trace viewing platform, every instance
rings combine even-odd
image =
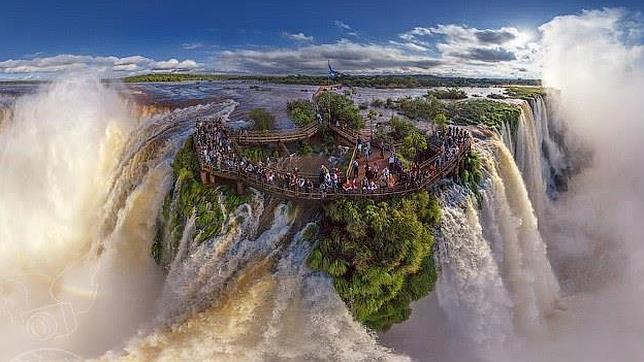
[[[471,135],[465,130],[454,128],[446,128],[445,135],[455,134],[454,139],[449,141],[451,146],[448,151],[443,147],[430,147],[433,154],[428,159],[416,160],[414,170],[397,174],[395,184],[369,189],[363,187],[353,188],[342,187],[352,179],[349,170],[342,170],[338,181],[332,185],[322,182],[323,177],[308,173],[294,173],[286,170],[253,163],[238,156],[234,151],[245,145],[256,145],[302,141],[315,135],[323,125],[318,122],[299,128],[287,130],[262,132],[252,131],[232,131],[222,126],[212,126],[207,129],[201,129],[198,123],[194,144],[201,170],[201,179],[204,184],[215,184],[219,181],[229,180],[235,183],[240,193],[248,186],[281,198],[295,200],[329,201],[341,198],[383,199],[403,196],[424,189],[430,188],[442,179],[459,174],[464,167],[465,160],[471,148]],[[355,145],[360,137],[360,132],[336,125],[327,125],[337,138],[341,138]],[[356,155],[356,147],[349,163],[353,161]],[[213,155],[213,141],[216,150]]]

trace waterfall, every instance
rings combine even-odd
[[[172,182],[170,164],[179,146],[192,131],[196,118],[226,116],[236,108],[236,102],[224,101],[167,111],[138,109],[120,93],[93,77],[59,80],[13,102],[0,131],[0,163],[5,177],[0,178],[0,333],[0,359],[84,359],[99,356],[138,359],[150,356],[175,360],[253,360],[264,359],[381,360],[402,359],[379,345],[373,335],[355,321],[326,276],[308,271],[304,261],[313,241],[303,242],[299,233],[291,244],[293,217],[285,205],[277,206],[271,227],[257,235],[265,200],[258,194],[229,214],[220,235],[202,243],[195,243],[193,232],[194,217],[189,219],[167,276],[153,261],[150,251],[157,227],[156,216]]]
[[[516,104],[520,109],[516,132],[512,132],[509,125],[504,123],[501,132],[501,136],[505,144],[514,156],[517,165],[522,175],[534,208],[540,218],[544,216],[548,209],[550,200],[556,197],[561,182],[566,178],[562,176],[570,166],[565,156],[563,141],[563,130],[561,125],[553,120],[547,107],[546,102],[543,96],[539,95],[532,100],[508,100],[511,104]]]
[[[514,157],[516,164],[522,175],[531,200],[537,214],[541,216],[547,203],[546,186],[546,178],[544,174],[544,168],[548,168],[542,157],[541,144],[541,139],[543,136],[540,132],[535,120],[532,109],[527,101],[523,100],[519,104],[521,111],[518,122],[514,152]]]
[[[486,175],[483,190],[483,200],[480,211],[475,208],[468,193],[459,186],[453,186],[442,193],[443,215],[438,238],[438,260],[442,268],[437,289],[439,305],[445,314],[458,343],[455,347],[456,360],[468,359],[498,360],[503,353],[509,353],[521,337],[543,331],[548,315],[557,307],[559,288],[546,254],[546,246],[540,235],[537,219],[520,172],[504,142],[496,138],[477,143],[476,147],[481,156]]]
[[[204,244],[184,261],[168,278],[162,304],[161,325],[143,336],[132,340],[121,358],[125,360],[207,360],[230,361],[289,360],[348,360],[355,361],[390,360],[406,360],[378,344],[376,339],[354,320],[343,302],[335,292],[330,278],[320,273],[312,273],[304,264],[313,244],[302,237],[304,229],[291,238],[289,231],[293,224],[287,206],[282,204],[275,209],[273,222],[270,228],[253,240],[243,235],[244,226],[218,236],[211,246]],[[255,223],[252,213],[244,206],[236,211],[243,223]],[[108,358],[116,358],[117,354],[108,354]],[[171,318],[164,314],[170,312]]]
[[[551,113],[543,96],[539,95],[530,103],[533,113],[533,117],[535,121],[537,134],[539,138],[539,144],[541,145],[542,165],[542,170],[546,185],[548,196],[554,197],[557,191],[556,178],[559,177],[564,170],[569,167],[565,155],[563,141],[563,135],[565,131],[561,128],[564,126],[555,120],[557,119],[550,116]],[[556,96],[551,95],[550,99]]]
[[[547,257],[546,248],[538,228],[538,221],[530,201],[525,184],[511,154],[503,142],[495,138],[489,141],[489,149],[481,148],[481,156],[490,182],[484,194],[483,213],[484,228],[489,241],[497,254],[499,265],[514,302],[514,324],[520,329],[525,330],[537,323],[555,308],[559,291],[559,287]]]
[[[47,358],[55,359],[63,353],[96,356],[123,343],[143,323],[153,317],[153,306],[162,286],[162,274],[150,256],[150,245],[156,230],[155,216],[170,184],[170,162],[178,146],[193,129],[195,117],[205,113],[230,112],[235,107],[230,101],[192,107],[165,113],[140,112],[133,103],[116,90],[91,76],[61,80],[41,86],[36,93],[22,96],[11,103],[0,130],[0,165],[4,175],[0,180],[0,330],[5,337],[0,344],[0,359],[9,359],[21,352],[51,350]]]
[[[493,254],[491,246],[483,237],[482,229],[478,214],[467,194],[460,186],[454,186],[442,194],[443,212],[438,240],[438,258],[441,272],[437,287],[439,305],[446,315],[453,340],[459,342],[450,348],[455,360],[472,360],[479,358],[492,361],[497,359],[500,352],[508,348],[513,334],[512,319],[512,302],[503,282],[499,268]],[[465,344],[469,348],[461,348]]]

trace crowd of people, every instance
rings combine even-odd
[[[320,166],[317,178],[305,175],[296,167],[289,171],[273,167],[269,160],[254,162],[237,152],[222,121],[198,121],[195,137],[196,146],[201,163],[209,165],[216,170],[236,173],[265,187],[273,187],[298,193],[309,193],[320,192],[324,198],[328,193],[374,193],[380,190],[392,191],[421,186],[426,179],[434,176],[451,158],[455,157],[465,143],[469,136],[467,131],[452,127],[437,131],[442,133],[433,135],[433,141],[439,141],[441,153],[428,164],[413,162],[409,169],[404,172],[402,163],[392,146],[388,151],[388,156],[379,169],[378,162],[369,162],[372,149],[371,143],[360,140],[356,143],[356,157],[352,159],[345,174],[337,167]],[[386,154],[380,144],[380,154],[383,159]],[[359,172],[362,167],[364,172]]]

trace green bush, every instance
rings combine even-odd
[[[444,113],[445,105],[436,98],[431,96],[429,97],[418,97],[414,98],[408,97],[402,98],[398,100],[398,110],[402,112],[404,115],[413,120],[417,120],[432,121],[437,114]]]
[[[482,196],[480,192],[480,185],[483,179],[483,171],[481,163],[480,156],[476,151],[472,150],[467,156],[465,160],[465,165],[464,170],[461,174],[459,182],[463,185],[467,187],[474,195],[480,205],[482,201]]]
[[[312,102],[308,100],[295,100],[287,103],[287,108],[289,115],[291,119],[298,127],[302,127],[307,125],[314,121],[315,121],[315,113],[314,106]]]
[[[428,90],[427,95],[428,96],[434,97],[438,99],[447,99],[451,100],[466,99],[467,97],[466,92],[457,88],[449,88],[447,89],[440,89]]]
[[[450,117],[454,123],[465,125],[484,125],[494,130],[500,132],[504,123],[508,124],[512,130],[516,129],[521,111],[518,106],[488,99],[474,99],[460,102],[456,102],[449,107]]]
[[[541,87],[527,86],[516,86],[514,87],[509,87],[505,89],[505,94],[510,97],[513,98],[525,99],[528,100],[536,98],[538,96],[545,96],[546,94],[545,89]]]
[[[441,210],[437,200],[424,191],[398,199],[392,199],[378,203],[368,200],[361,201],[342,199],[325,206],[322,224],[323,238],[309,256],[308,263],[312,269],[327,272],[334,280],[334,286],[356,319],[377,330],[385,330],[393,324],[407,319],[409,315],[409,303],[427,294],[433,287],[436,277],[436,271],[433,262],[432,250],[434,241],[430,230],[440,221]]]

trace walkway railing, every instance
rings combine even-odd
[[[320,128],[319,123],[313,122],[306,126],[299,128],[285,130],[269,131],[247,131],[247,130],[231,133],[230,136],[237,144],[253,144],[253,145],[284,142],[294,142],[310,138],[318,132]]]
[[[343,197],[379,199],[402,196],[430,187],[440,180],[454,173],[460,166],[467,156],[472,144],[467,140],[455,155],[445,163],[439,166],[428,175],[415,182],[404,181],[393,187],[383,187],[376,190],[350,190],[336,189],[320,190],[317,186],[314,190],[302,191],[297,186],[291,187],[280,186],[280,181],[268,182],[263,174],[252,172],[247,172],[238,168],[223,165],[219,168],[204,162],[200,159],[202,171],[214,176],[226,179],[243,182],[249,186],[271,194],[289,199],[308,200],[332,200]],[[426,171],[442,155],[438,155],[421,163],[420,171]],[[267,168],[263,170],[272,173],[286,175],[285,171]],[[314,177],[304,177],[315,184]]]

